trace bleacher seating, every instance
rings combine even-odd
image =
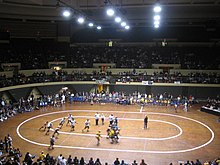
[[[0,59],[0,63],[21,62],[22,69],[39,69],[48,68],[48,61],[67,61],[67,68],[92,68],[94,63],[115,63],[117,68],[151,68],[153,64],[181,64],[181,69],[218,69],[220,61],[218,54],[220,47],[188,47],[172,47],[168,45],[164,47],[156,46],[152,47],[142,46],[117,46],[112,47],[91,45],[89,46],[76,46],[72,47],[67,43],[60,43],[53,40],[40,40],[40,41],[32,39],[13,39],[7,44],[0,44],[0,54],[2,58]]]

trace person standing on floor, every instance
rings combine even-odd
[[[149,116],[145,115],[144,122],[144,129],[147,129],[148,121],[148,117]]]
[[[109,125],[112,125],[114,120],[114,115],[112,113],[109,117]]]
[[[174,105],[174,109],[177,114],[178,105],[177,101]]]
[[[98,126],[100,116],[98,112],[95,114],[95,125]]]
[[[106,116],[102,113],[101,117],[102,125],[104,125],[105,117]]]

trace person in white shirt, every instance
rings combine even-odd
[[[60,162],[60,165],[66,165],[67,161],[63,156]]]
[[[59,128],[61,129],[65,122],[65,117],[61,119],[59,123]]]
[[[71,131],[75,131],[75,124],[78,124],[74,118],[73,118],[71,122]]]
[[[46,131],[45,135],[49,135],[48,134],[50,130],[53,126],[54,125],[50,122],[48,122],[47,127],[47,133]]]
[[[88,130],[86,131],[89,132],[90,124],[90,120],[88,119],[86,119],[85,124],[85,126],[83,130],[81,131],[84,132],[84,130]]]
[[[98,112],[95,114],[95,125],[98,126],[98,124],[100,116]]]
[[[12,147],[12,138],[8,133],[8,138],[7,136],[9,147]]]
[[[187,100],[184,104],[184,109],[187,113],[188,111],[188,105]]]
[[[114,115],[112,113],[109,117],[109,124],[112,125],[114,120]]]
[[[62,158],[63,157],[61,153],[57,158],[57,165],[59,164],[60,165],[60,163],[62,159]]]
[[[64,104],[65,102],[65,97],[64,93],[61,97],[61,104]]]
[[[66,126],[70,123],[71,123],[73,117],[72,114],[69,114],[68,119]]]

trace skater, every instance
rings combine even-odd
[[[96,133],[97,145],[101,144],[100,143],[100,138],[102,138],[101,134],[101,130],[100,130]]]
[[[50,139],[50,144],[49,149],[54,149],[55,137],[53,135]]]
[[[71,131],[75,131],[75,124],[78,124],[74,118],[72,118],[71,125]]]
[[[113,122],[113,123],[116,128],[118,125],[118,117],[116,116]]]
[[[59,132],[58,132],[60,129],[59,125],[57,128],[56,127],[52,136],[56,137],[54,136],[57,135],[56,138],[58,138]]]
[[[66,126],[68,126],[69,122],[71,125],[72,118],[73,118],[72,114],[69,114],[68,119]]]
[[[50,130],[53,126],[54,125],[50,122],[48,122],[47,127],[47,133],[46,131],[45,135],[49,135],[48,134]]]
[[[45,131],[47,127],[48,123],[48,121],[46,121],[39,129],[40,132],[42,128],[44,132]]]
[[[84,132],[84,130],[88,130],[86,131],[89,132],[90,124],[90,120],[88,119],[86,119],[85,124],[85,126],[83,130],[81,131]]]
[[[61,129],[65,122],[65,117],[61,119],[59,123],[59,128]]]

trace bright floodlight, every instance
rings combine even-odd
[[[113,16],[115,12],[112,8],[109,8],[109,10],[108,8],[106,12],[108,16]]]
[[[101,26],[97,26],[97,29],[100,30],[101,30]]]
[[[123,27],[125,27],[126,26],[126,22],[122,22],[121,25]]]
[[[154,25],[159,25],[161,23],[158,21],[154,21]]]
[[[130,29],[130,26],[126,25],[125,28],[126,30]]]
[[[84,23],[85,19],[83,17],[79,17],[77,20],[80,24]]]
[[[63,12],[63,16],[65,17],[69,17],[71,15],[70,11],[66,10],[64,11]]]
[[[160,11],[162,10],[160,6],[156,5],[158,6],[155,6],[153,10],[154,10],[155,14],[156,13],[162,12]]]
[[[155,27],[153,28],[159,28],[159,25],[157,24],[153,26]]]
[[[121,18],[120,17],[116,17],[115,20],[115,22],[119,23],[120,21],[121,23]]]
[[[88,25],[89,27],[93,27],[95,25],[93,23],[89,23]]]
[[[159,21],[160,19],[160,15],[155,15],[154,18],[155,21]]]

